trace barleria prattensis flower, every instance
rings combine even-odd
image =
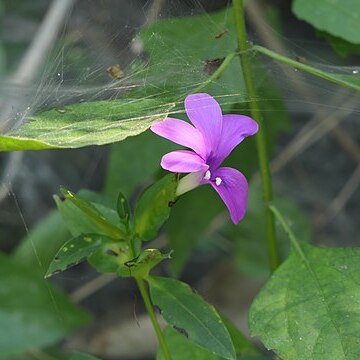
[[[168,153],[163,156],[161,162],[162,168],[175,173],[191,173],[180,180],[177,190],[178,196],[200,185],[209,184],[213,187],[222,199],[229,210],[232,221],[237,224],[245,215],[248,192],[248,184],[244,175],[236,169],[228,167],[219,167],[233,149],[247,137],[255,134],[258,130],[258,124],[248,116],[233,114],[223,115],[220,107],[216,100],[208,94],[202,93],[187,96],[185,100],[185,109],[188,116],[193,125],[179,119],[169,118],[151,125],[151,130],[156,134],[192,150],[179,150]]]

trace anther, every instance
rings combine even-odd
[[[204,180],[209,180],[211,178],[211,174],[210,170],[207,170],[204,176]]]
[[[215,184],[218,186],[222,183],[222,179],[220,177],[216,177],[215,180]]]

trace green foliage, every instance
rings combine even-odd
[[[164,328],[163,335],[166,343],[170,351],[172,359],[173,360],[193,359],[200,360],[219,360],[220,358],[210,352],[190,341],[184,336],[174,329],[170,327]],[[159,360],[164,360],[166,359],[163,354],[161,348],[159,348],[156,359]]]
[[[112,246],[117,252],[117,248],[126,247],[125,243],[121,244],[117,243],[114,243],[114,239],[107,237],[103,235],[95,234],[83,234],[79,236],[71,239],[64,244],[60,249],[50,264],[45,277],[49,277],[58,272],[63,271],[74,265],[75,265],[107,245],[106,249],[111,249]]]
[[[1,285],[0,298],[0,347],[2,356],[7,356],[13,354],[19,354],[29,349],[39,347],[50,345],[61,339],[73,329],[87,322],[89,319],[85,312],[75,306],[57,289],[43,279],[41,275],[32,267],[22,264],[0,253],[0,281]]]
[[[254,336],[259,336],[268,349],[273,349],[281,358],[288,359],[358,359],[360,355],[359,333],[360,329],[360,313],[358,304],[360,300],[360,291],[356,279],[360,269],[360,249],[354,248],[319,248],[298,242],[294,235],[278,211],[274,209],[275,214],[288,234],[293,246],[289,258],[278,268],[252,304],[249,317],[251,331]]]
[[[168,218],[172,207],[176,199],[176,190],[178,183],[178,177],[173,174],[169,174],[158,181],[144,191],[137,203],[134,215],[134,230],[136,235],[143,240],[150,240],[154,238],[163,224]]]
[[[63,218],[71,233],[75,236],[85,233],[99,233],[117,239],[121,239],[125,237],[125,230],[121,223],[117,213],[115,210],[100,204],[91,202],[80,196],[75,195],[66,189],[61,189],[62,192],[66,199],[64,202],[57,196],[54,197],[58,208]]]
[[[124,277],[131,277],[147,278],[151,269],[157,265],[162,261],[166,259],[171,259],[171,252],[166,254],[162,254],[159,249],[146,249],[140,253],[137,257],[126,262],[121,266],[119,267],[118,272],[119,276]]]
[[[233,17],[230,10],[226,10],[204,15],[161,20],[144,29],[139,34],[139,38],[144,42],[145,50],[150,54],[150,61],[147,70],[147,78],[151,79],[152,85],[161,88],[169,89],[170,92],[176,92],[180,98],[191,92],[199,92],[199,88],[207,81],[213,71],[217,69],[216,61],[220,61],[230,53],[234,52],[237,43]],[[220,77],[203,88],[216,97],[224,110],[229,110],[233,104],[241,99],[245,102],[245,90],[239,61],[233,61]],[[227,29],[223,36],[216,39],[216,35]]]
[[[269,275],[269,269],[266,248],[265,219],[263,206],[261,188],[257,185],[251,184],[249,188],[249,195],[246,216],[238,226],[231,225],[223,231],[223,235],[234,243],[235,251],[234,257],[239,270],[249,276],[261,279],[266,279]],[[289,198],[281,197],[275,195],[273,203],[282,213],[286,213],[288,218],[291,222],[291,226],[292,230],[301,241],[310,242],[311,234],[311,229],[309,221],[305,217],[301,210]],[[286,234],[278,228],[277,236],[281,258],[285,259],[289,252],[289,242]]]
[[[195,190],[181,196],[173,207],[171,216],[165,227],[167,232],[170,246],[174,251],[173,258],[170,264],[171,269],[174,274],[178,276],[182,270],[193,249],[198,245],[202,238],[207,238],[205,234],[212,220],[224,207],[215,191],[209,186],[203,186]]]
[[[5,135],[0,135],[0,151],[31,150],[37,150],[53,148],[76,148],[91,145],[100,145],[117,142],[131,136],[137,135],[148,129],[154,121],[162,120],[167,117],[169,111],[175,104],[164,104],[158,101],[144,98],[146,99],[129,99],[123,100],[88,102],[71,105],[59,110],[54,109],[35,116],[29,122]]]
[[[154,176],[155,172],[159,170],[160,166],[160,160],[161,156],[170,151],[176,149],[176,145],[148,131],[137,136],[127,139],[112,146],[109,158],[105,189],[105,193],[113,197],[117,196],[120,191],[128,197],[132,195],[135,190],[150,178]]]
[[[13,255],[15,260],[20,263],[28,265],[34,268],[38,268],[44,276],[46,271],[46,270],[58,250],[71,236],[61,217],[60,213],[56,209],[50,212],[34,226],[17,247]]]
[[[357,0],[348,0],[345,2],[341,0],[319,0],[315,1],[303,0],[294,0],[292,8],[293,11],[297,17],[308,22],[316,28],[353,43],[360,44],[360,33],[359,29],[360,9],[360,2]]]
[[[177,328],[186,335],[189,340],[209,351],[226,359],[236,359],[235,351],[229,334],[220,317],[214,308],[208,304],[186,284],[174,279],[159,277],[150,277],[149,281],[151,297],[154,304],[159,306],[162,315],[169,324]]]
[[[359,55],[360,53],[360,44],[354,44],[335,36],[323,31],[318,31],[317,34],[322,37],[326,39],[332,47],[340,56],[345,57],[349,55]]]

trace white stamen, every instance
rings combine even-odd
[[[211,174],[210,170],[207,170],[204,176],[204,180],[209,180],[211,178]]]
[[[222,179],[220,177],[216,177],[215,180],[215,184],[218,186],[222,183]]]

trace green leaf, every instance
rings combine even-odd
[[[24,264],[37,268],[41,271],[43,276],[45,275],[47,269],[58,250],[71,236],[62,219],[60,213],[56,210],[52,210],[38,222],[22,240],[16,249],[13,255],[14,259]]]
[[[236,359],[235,351],[229,334],[220,317],[213,306],[209,305],[186,284],[175,279],[159,277],[149,277],[149,283],[151,296],[153,303],[161,308],[161,313],[164,318],[170,325],[175,326],[187,334],[188,339],[205,349],[226,359]]]
[[[67,269],[72,266],[77,264],[101,248],[106,244],[114,244],[114,239],[98,234],[84,234],[69,240],[62,246],[56,255],[51,263],[45,276],[49,277],[58,272],[63,271]]]
[[[134,217],[134,231],[142,240],[151,240],[156,236],[160,228],[170,215],[170,211],[176,199],[176,191],[178,183],[177,175],[171,174],[165,176],[157,182],[144,191],[136,205]]]
[[[233,59],[228,67],[221,76],[208,84],[207,83],[211,75],[218,67],[227,55],[234,52],[237,42],[232,9],[228,9],[203,15],[182,17],[160,20],[141,30],[138,37],[144,44],[145,50],[149,55],[149,61],[146,70],[147,78],[151,80],[151,85],[161,89],[166,89],[171,94],[176,93],[180,98],[191,92],[199,92],[204,90],[216,97],[225,112],[236,102],[246,100],[246,93],[239,60]],[[226,30],[225,34],[218,39],[216,35]]]
[[[100,360],[100,358],[96,357],[93,356],[85,353],[76,352],[71,355],[70,360]]]
[[[174,107],[172,103],[164,104],[156,100],[143,98],[145,99],[133,99],[89,102],[72,105],[65,107],[60,111],[55,109],[39,114],[19,128],[5,135],[0,135],[0,151],[31,150],[37,150],[55,148],[75,148],[93,145],[101,145],[120,141],[130,136],[138,135],[148,129],[153,122],[165,119],[170,109]]]
[[[15,354],[19,354],[33,348],[47,346],[52,344],[61,339],[73,329],[86,323],[89,319],[87,314],[82,310],[72,304],[61,292],[46,281],[39,274],[36,269],[22,264],[0,253],[0,281],[1,285],[0,298],[0,341],[1,357]]]
[[[354,44],[346,41],[340,38],[323,31],[318,31],[317,34],[321,37],[325,38],[327,41],[332,47],[340,56],[345,57],[349,55],[359,55],[360,53],[360,44]]]
[[[190,341],[184,336],[174,329],[170,327],[168,327],[163,330],[163,335],[170,352],[172,360],[182,360],[186,359],[201,360],[220,360],[219,357],[200,347]],[[158,350],[156,360],[164,360],[166,359],[163,354],[161,349],[159,346]]]
[[[283,359],[313,360],[330,359],[358,359],[360,355],[360,344],[358,335],[360,331],[360,287],[357,280],[360,269],[360,248],[319,248],[298,242],[288,226],[275,208],[276,215],[288,233],[293,246],[290,256],[276,271],[257,297],[251,306],[249,318],[252,335],[260,337],[266,347],[273,350]]]
[[[331,34],[353,43],[360,44],[360,2],[357,0],[349,0],[345,1],[341,0],[318,0],[314,1],[306,0],[293,0],[292,10],[299,19],[304,20],[311,24],[319,30],[326,31]]]
[[[126,236],[125,229],[123,229],[117,214],[116,210],[104,206],[104,205],[93,203],[62,188],[61,190],[67,200],[63,201],[58,197],[54,197],[58,208],[63,218],[71,233],[76,236],[82,233],[100,233],[120,240]]]
[[[150,132],[146,132],[138,136],[127,139],[112,146],[108,164],[108,169],[105,188],[105,193],[113,197],[117,196],[120,190],[125,195],[129,197],[133,194],[134,190],[154,175],[159,169],[161,156],[168,152],[176,149],[176,145]]]
[[[124,277],[132,277],[147,278],[152,268],[153,268],[162,261],[166,259],[171,259],[171,252],[166,254],[162,254],[159,249],[145,249],[135,258],[125,262],[122,266],[119,267],[118,272],[119,276]]]
[[[120,220],[121,220],[124,222],[128,222],[130,218],[131,213],[130,211],[130,207],[127,198],[120,192],[118,196],[117,203],[117,212],[119,216]]]

